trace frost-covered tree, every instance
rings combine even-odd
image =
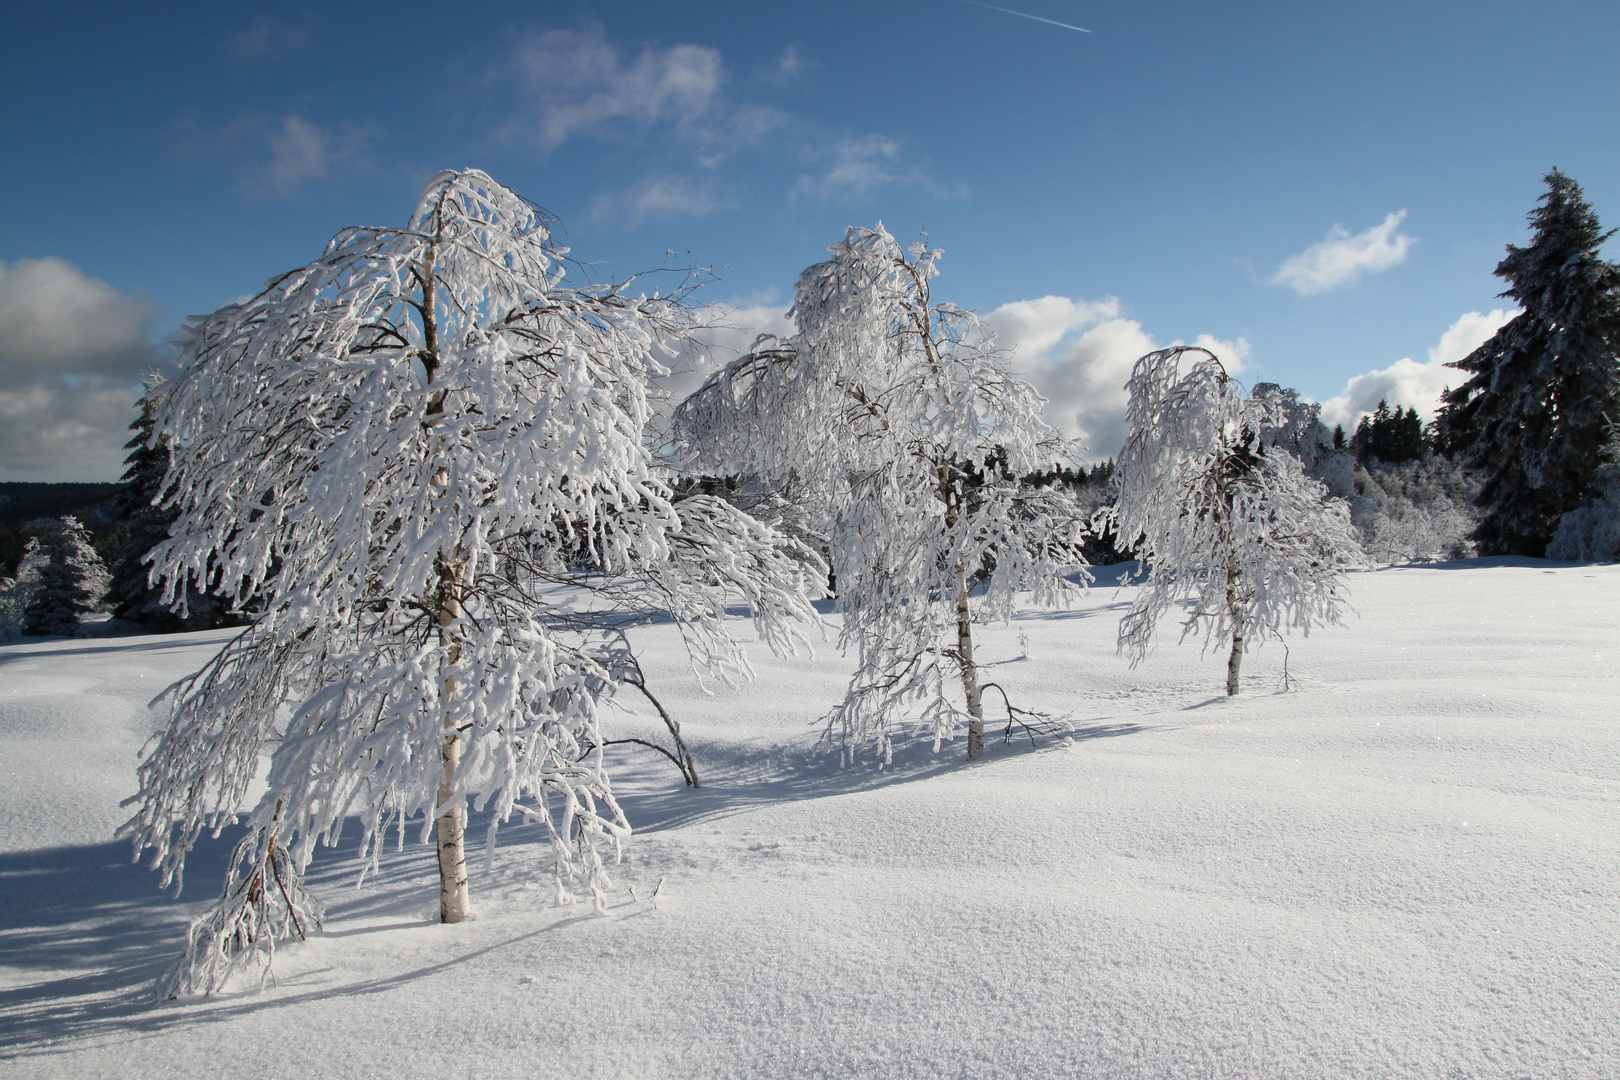
[[[1607,237],[1577,182],[1556,169],[1545,177],[1548,189],[1529,216],[1533,234],[1527,247],[1511,245],[1495,273],[1510,283],[1504,294],[1524,310],[1472,354],[1453,365],[1470,374],[1467,382],[1444,395],[1439,424],[1441,442],[1484,479],[1479,501],[1485,513],[1475,535],[1482,553],[1542,556],[1561,516],[1592,497],[1608,425],[1620,413],[1620,269],[1597,254]]]
[[[846,698],[829,716],[829,739],[837,732],[847,755],[869,740],[887,761],[894,721],[914,708],[938,745],[966,725],[968,758],[982,754],[985,690],[974,655],[974,619],[1010,615],[1016,590],[1032,590],[1035,603],[1054,603],[1072,586],[1063,574],[1081,564],[1083,517],[1066,488],[1029,485],[1017,480],[1068,455],[1060,437],[1041,419],[1042,400],[1029,384],[1015,377],[972,313],[932,299],[930,288],[941,252],[916,244],[904,249],[880,226],[850,229],[828,259],[803,271],[790,314],[799,332],[787,341],[765,335],[678,407],[673,430],[690,466],[702,472],[754,476],[806,507],[830,554],[846,648],[853,647],[860,661]]]
[[[1119,629],[1119,649],[1137,664],[1149,651],[1159,620],[1179,598],[1193,601],[1180,637],[1203,634],[1206,646],[1231,641],[1226,692],[1238,694],[1244,649],[1264,636],[1338,621],[1342,610],[1341,569],[1362,559],[1344,502],[1327,499],[1323,485],[1305,475],[1298,459],[1280,445],[1265,446],[1259,432],[1281,422],[1270,397],[1247,398],[1211,351],[1181,345],[1139,358],[1128,385],[1127,443],[1117,463],[1118,501],[1108,513],[1122,539],[1149,567],[1149,577]],[[1187,372],[1179,370],[1183,356],[1193,361]]]
[[[28,597],[22,620],[22,633],[37,636],[69,636],[75,634],[84,616],[94,612],[106,591],[108,574],[87,530],[75,517],[37,519],[28,523],[28,528],[35,535],[23,560],[26,564],[34,554],[38,578]]]
[[[599,717],[616,688],[638,676],[623,654],[626,612],[669,612],[699,666],[725,679],[748,675],[746,657],[724,627],[727,602],[749,604],[761,639],[788,651],[813,613],[807,600],[826,571],[817,558],[710,496],[676,502],[642,440],[656,342],[683,329],[683,298],[630,295],[626,286],[564,286],[565,263],[543,212],[480,171],[436,175],[404,228],[346,228],[316,261],[272,280],[259,295],[194,322],[152,428],[171,451],[163,504],[179,513],[152,559],[173,603],[185,585],[215,566],[238,604],[261,595],[264,614],[203,670],[170,689],[170,722],[142,763],[136,813],[123,829],[176,886],[196,837],[234,821],[257,774],[262,789],[218,909],[194,928],[187,954],[164,988],[171,994],[213,989],[244,956],[255,957],[320,914],[296,880],[318,842],[334,843],[347,817],[359,818],[362,878],[390,826],[437,836],[441,919],[453,923],[471,912],[463,833],[468,804],[493,810],[490,832],[515,815],[546,828],[560,901],[580,890],[602,905],[607,867],[629,829],[609,784]]]
[[[14,577],[0,577],[0,641],[11,640],[23,632],[23,622],[31,600],[39,586],[42,567],[49,561],[49,552],[32,536],[24,542]]]
[[[115,617],[136,623],[155,633],[209,629],[240,624],[246,620],[231,612],[228,600],[216,592],[198,589],[199,581],[189,580],[184,588],[184,618],[163,601],[163,586],[152,582],[146,555],[169,538],[169,525],[177,515],[175,507],[159,508],[170,456],[165,442],[152,436],[155,411],[164,389],[160,377],[148,377],[138,416],[129,426],[134,435],[127,444],[126,470],[114,500],[116,546],[112,555],[107,600]]]
[[[1335,450],[1332,435],[1320,419],[1322,405],[1312,400],[1301,398],[1297,390],[1274,383],[1258,383],[1251,390],[1250,397],[1264,404],[1265,412],[1272,420],[1262,425],[1259,434],[1262,446],[1281,446],[1297,459],[1309,474]]]

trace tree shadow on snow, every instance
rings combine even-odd
[[[188,922],[215,901],[240,829],[231,829],[217,839],[203,836],[188,858],[184,890],[179,898],[158,888],[158,877],[121,842],[0,854],[0,971],[12,985],[0,990],[0,1059],[49,1056],[88,1038],[125,1038],[153,1034],[177,1024],[205,1023],[282,1005],[384,992],[588,916],[563,916],[495,945],[458,953],[442,962],[386,977],[306,991],[285,983],[274,996],[239,990],[175,1007],[155,1001],[154,983],[182,950]],[[1134,734],[1154,727],[1106,717],[1080,722],[1063,734],[1003,743],[1001,729],[991,725],[984,759],[969,765],[960,738],[934,753],[930,738],[897,738],[890,764],[860,759],[846,766],[808,737],[795,747],[696,747],[703,789],[684,788],[674,773],[649,753],[613,748],[621,804],[637,833],[655,833],[780,802],[830,797],[977,768],[1087,740]],[[319,849],[306,876],[313,891],[327,901],[327,937],[347,937],[431,923],[437,912],[437,882],[431,844],[420,843],[420,822],[408,823],[403,850],[397,850],[395,833],[363,889],[356,890],[358,823],[350,821],[336,847]],[[534,864],[502,863],[494,874],[483,868],[484,841],[491,816],[486,810],[468,816],[468,854],[492,893]],[[513,823],[499,829],[496,849],[547,848],[543,827]]]
[[[634,782],[618,793],[619,801],[637,833],[654,833],[732,816],[767,805],[827,798],[917,781],[964,770],[991,767],[1010,758],[1053,751],[1078,742],[1137,734],[1154,726],[1103,717],[1081,722],[1056,735],[1037,735],[1033,746],[1028,736],[1015,727],[1012,740],[1005,740],[1003,727],[986,719],[986,756],[971,764],[965,760],[965,739],[944,742],[936,754],[930,737],[896,737],[890,763],[879,763],[869,754],[843,765],[838,752],[821,749],[814,738],[806,738],[798,746],[761,749],[695,747],[702,789]]]
[[[0,971],[12,985],[0,990],[0,1058],[53,1052],[53,1046],[89,1036],[145,1031],[218,1013],[166,1008],[153,997],[156,980],[182,952],[188,923],[217,899],[231,852],[244,831],[233,827],[217,839],[204,835],[189,855],[181,896],[158,889],[159,877],[143,863],[132,863],[130,845],[121,842],[0,854]],[[333,848],[319,848],[306,876],[314,892],[327,901],[327,923],[393,918],[389,926],[362,926],[333,933],[333,937],[428,923],[436,912],[437,884],[431,847],[418,843],[419,828],[409,829],[403,852],[390,845],[361,890],[355,890],[359,825],[351,820]],[[481,839],[491,814],[473,814],[468,829]],[[501,847],[530,842],[533,833],[502,837]]]

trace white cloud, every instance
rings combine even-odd
[[[308,42],[310,35],[306,29],[261,14],[250,27],[230,36],[225,49],[231,58],[243,63],[251,63],[275,59],[294,51]]]
[[[157,363],[158,353],[149,338],[152,309],[60,258],[0,262],[0,478],[11,480],[112,480],[120,476],[141,375]]]
[[[614,124],[686,126],[696,123],[718,105],[725,75],[719,49],[683,43],[665,48],[647,47],[632,61],[607,41],[600,26],[584,30],[550,30],[521,41],[513,56],[513,68],[534,109],[534,135],[545,148],[555,148],[576,133],[602,134]],[[517,124],[508,125],[508,134],[516,134]]]
[[[797,197],[813,197],[830,200],[864,198],[880,187],[896,184],[919,186],[934,194],[952,197],[966,197],[967,191],[964,185],[946,186],[938,184],[920,164],[904,161],[902,144],[897,140],[877,134],[869,134],[860,138],[839,138],[810,153],[823,166],[817,175],[802,174],[790,195]]]
[[[807,66],[806,62],[800,54],[795,44],[789,44],[777,61],[773,80],[783,84],[790,81],[804,71]]]
[[[698,328],[676,357],[663,361],[672,373],[657,380],[658,389],[675,404],[698,388],[709,374],[723,367],[747,350],[761,333],[769,333],[785,339],[797,331],[784,307],[771,302],[769,297],[757,297],[701,306],[697,312]]]
[[[508,59],[493,68],[489,83],[512,114],[494,130],[497,138],[550,151],[581,137],[635,144],[654,165],[634,189],[600,194],[591,210],[598,218],[710,212],[720,205],[700,183],[675,193],[663,177],[682,160],[705,171],[716,171],[741,153],[768,149],[779,157],[796,155],[811,165],[788,192],[789,198],[859,199],[886,185],[911,185],[944,197],[966,197],[966,186],[938,182],[899,140],[877,133],[857,137],[836,134],[772,105],[742,100],[727,92],[731,79],[719,49],[698,44],[648,45],[635,54],[616,45],[599,26],[538,31],[516,42]],[[752,83],[784,85],[815,67],[791,44],[775,59],[761,59]]]
[[[648,177],[624,192],[599,195],[592,201],[588,213],[592,220],[613,223],[633,227],[648,219],[703,215],[714,209],[718,204],[711,185],[697,183],[680,176]]]
[[[277,120],[267,116],[242,116],[218,128],[204,128],[193,117],[181,121],[173,131],[177,151],[183,156],[206,155],[235,160],[242,194],[250,200],[292,197],[312,182],[331,180],[371,168],[367,151],[375,135],[371,129],[349,125],[327,128],[296,114],[289,114]]]
[[[1322,421],[1330,427],[1341,424],[1348,435],[1361,417],[1374,412],[1379,401],[1386,401],[1391,407],[1414,408],[1426,422],[1432,418],[1445,387],[1459,385],[1466,375],[1447,365],[1463,358],[1476,349],[1519,313],[1518,309],[1495,309],[1488,313],[1469,312],[1460,317],[1441,337],[1437,345],[1428,350],[1428,361],[1421,363],[1406,357],[1385,368],[1355,376],[1348,381],[1343,392],[1323,403]]]
[[[984,317],[987,328],[996,335],[996,346],[1012,354],[1012,369],[1028,379],[1047,400],[1045,419],[1085,443],[1085,462],[1116,456],[1125,439],[1126,382],[1138,357],[1162,347],[1136,321],[1121,317],[1121,303],[1114,297],[1093,301],[1047,296],[1004,304]],[[785,309],[768,296],[738,300],[701,309],[697,341],[665,364],[674,370],[657,384],[671,405],[697,389],[704,379],[749,348],[761,332],[788,338],[796,331]],[[1250,348],[1246,340],[1225,341],[1203,333],[1192,343],[1213,351],[1233,374],[1241,373]]]
[[[1162,347],[1135,321],[1121,317],[1120,301],[1112,297],[1099,301],[1075,300],[1057,295],[1005,304],[986,315],[986,323],[997,336],[997,346],[1012,351],[1013,365],[1047,398],[1046,419],[1085,444],[1084,458],[1090,462],[1117,455],[1125,440],[1126,383],[1138,357]],[[1203,333],[1192,343],[1212,350],[1234,375],[1241,372],[1250,347],[1245,340],[1225,341]]]
[[[1284,261],[1270,280],[1271,284],[1286,285],[1303,296],[1320,294],[1357,279],[1364,273],[1382,271],[1402,263],[1417,240],[1396,230],[1408,213],[1404,210],[1387,215],[1382,223],[1353,236],[1340,225],[1335,224],[1326,238]]]
[[[250,197],[276,196],[289,198],[310,182],[329,179],[340,174],[354,171],[365,166],[365,148],[370,138],[364,131],[352,128],[335,131],[319,126],[297,115],[288,115],[266,137],[267,161],[243,171],[243,184]]]

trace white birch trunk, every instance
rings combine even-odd
[[[957,650],[968,711],[971,718],[968,725],[967,760],[976,760],[982,756],[984,743],[984,727],[981,689],[977,677],[967,579],[964,566],[959,563],[956,568],[956,586]]]
[[[465,810],[461,800],[456,797],[455,782],[461,755],[461,740],[456,724],[453,702],[459,688],[456,676],[448,673],[443,682],[444,739],[441,750],[443,774],[437,794],[440,811],[436,825],[437,853],[440,881],[441,923],[457,923],[471,916],[469,885],[464,848]],[[460,645],[454,638],[454,624],[461,614],[459,595],[459,567],[454,563],[442,563],[439,614],[440,633],[447,667],[453,667],[460,660]],[[453,799],[456,805],[447,811],[442,808]]]

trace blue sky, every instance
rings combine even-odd
[[[1610,3],[1211,4],[1012,0],[995,5],[1088,29],[1087,34],[958,0],[837,0],[817,5],[597,3],[323,5],[9,5],[0,20],[4,215],[0,220],[0,478],[114,479],[130,387],[186,314],[206,311],[309,259],[343,225],[400,222],[437,168],[477,165],[554,212],[578,256],[613,277],[689,259],[716,269],[708,299],[740,308],[736,321],[768,326],[798,274],[850,225],[882,221],[903,240],[923,231],[947,252],[935,294],[984,311],[1052,402],[1053,419],[1111,454],[1131,349],[1205,337],[1241,359],[1244,377],[1293,385],[1347,419],[1380,391],[1418,403],[1437,388],[1434,365],[1491,332],[1501,282],[1490,274],[1556,165],[1581,181],[1600,215],[1620,225],[1620,79],[1613,73],[1620,7]]]

